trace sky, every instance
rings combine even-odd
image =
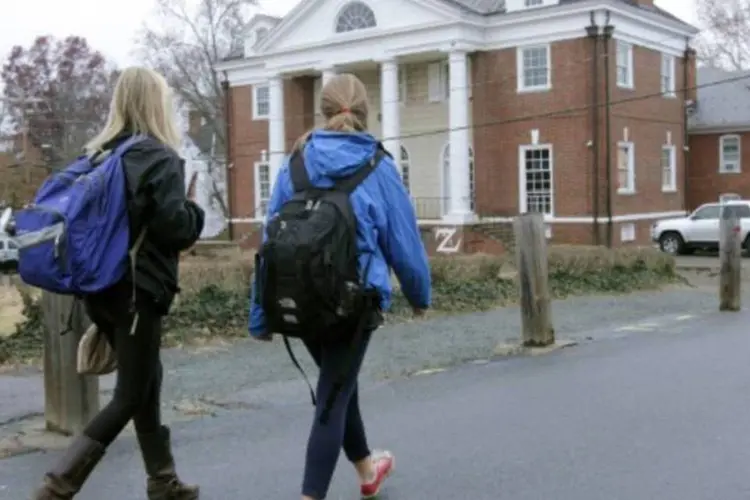
[[[28,46],[39,35],[51,35],[62,38],[68,35],[76,35],[85,37],[93,48],[100,51],[120,66],[134,64],[138,62],[132,51],[135,38],[139,29],[153,11],[153,0],[129,0],[107,13],[106,2],[99,0],[8,0],[0,16],[0,58],[4,61],[14,45]],[[695,0],[656,0],[656,4],[690,23],[696,24]],[[269,14],[281,16],[290,10],[300,0],[266,0],[261,3],[262,11]]]

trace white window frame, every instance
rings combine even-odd
[[[399,162],[401,170],[402,181],[407,192],[411,194],[411,170],[410,172],[411,157],[409,152],[407,148],[402,144],[400,146],[399,158]]]
[[[633,53],[634,49],[632,44],[617,39],[616,48],[616,56],[615,61],[617,86],[621,88],[634,89],[634,57]],[[620,77],[620,67],[622,66],[620,58],[624,54],[626,74],[624,82]]]
[[[551,143],[546,144],[530,145],[523,145],[519,146],[518,166],[519,170],[519,213],[524,213],[528,211],[526,180],[526,153],[530,151],[539,150],[548,150],[549,154],[550,188],[549,187],[550,205],[550,213],[543,215],[545,219],[552,219],[555,215],[555,205],[554,158],[554,149]]]
[[[407,103],[408,95],[407,91],[408,89],[407,83],[408,79],[407,66],[399,66],[398,71],[398,83],[399,101],[402,105]]]
[[[516,60],[517,64],[517,92],[521,93],[526,92],[534,92],[549,91],[552,86],[551,80],[552,76],[551,71],[551,44],[536,44],[534,45],[522,46],[517,48]],[[546,53],[546,68],[547,72],[546,77],[546,84],[542,85],[525,86],[525,74],[524,55],[525,51],[533,49],[544,49]]]
[[[676,63],[676,58],[671,55],[662,53],[661,58],[661,69],[660,74],[661,90],[663,97],[676,98],[675,85]]]
[[[256,85],[252,87],[252,106],[253,120],[268,120],[270,113],[270,86],[266,84],[262,84],[260,85]],[[260,102],[258,98],[259,91],[264,90],[268,93],[268,104],[267,102],[268,112],[264,113],[259,112],[259,106]]]
[[[719,156],[720,154],[719,173],[724,174],[737,174],[742,172],[742,151],[741,136],[734,134],[730,134],[721,136],[719,142]],[[725,150],[726,148],[725,143],[730,140],[737,142],[737,160],[726,160]],[[726,168],[730,165],[736,165],[736,168]]]
[[[662,146],[661,153],[660,162],[662,173],[662,192],[674,192],[677,190],[676,173],[677,168],[676,155],[676,146],[667,144]],[[665,152],[669,152],[669,165],[664,165],[663,162]],[[664,183],[665,171],[668,167],[669,171],[669,183]]]
[[[256,161],[254,165],[254,191],[255,195],[254,199],[255,207],[255,219],[264,219],[267,214],[267,210],[263,208],[263,198],[261,194],[261,169],[266,168],[268,175],[268,198],[265,199],[266,207],[270,201],[273,187],[271,184],[270,162],[266,160]]]
[[[633,142],[620,141],[617,145],[617,165],[618,185],[617,194],[634,194],[636,190],[635,161],[635,147]],[[619,157],[620,149],[627,148],[627,155],[628,163],[627,168],[629,184],[628,186],[623,188],[619,186],[619,174],[620,170]]]

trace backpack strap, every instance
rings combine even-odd
[[[292,182],[294,191],[298,193],[304,191],[312,190],[314,187],[311,182],[304,163],[303,152],[299,150],[293,153],[289,162],[290,175]]]
[[[388,152],[384,150],[380,144],[378,144],[378,148],[372,158],[365,163],[352,175],[342,178],[336,180],[334,184],[335,189],[350,194],[374,171],[384,156],[390,156]]]

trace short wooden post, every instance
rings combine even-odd
[[[99,386],[97,377],[89,376],[82,376],[77,373],[77,351],[78,343],[89,323],[82,302],[76,301],[71,297],[44,292],[42,298],[42,307],[46,329],[44,350],[45,421],[48,430],[68,435],[79,434],[99,409]],[[67,327],[70,316],[72,329],[64,335],[60,335]]]
[[[521,215],[514,220],[514,227],[519,284],[520,290],[520,305],[522,321],[522,342],[525,347],[542,347],[551,345],[555,343],[554,330],[552,326],[550,309],[551,305],[548,282],[548,268],[547,247],[543,215],[530,213]]]
[[[720,222],[720,285],[719,290],[720,300],[719,311],[739,311],[741,307],[741,267],[742,263],[741,246],[741,232],[740,221],[735,210],[728,205],[722,205],[722,212]]]

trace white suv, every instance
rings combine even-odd
[[[719,245],[721,203],[709,203],[699,207],[687,217],[663,220],[658,222],[652,226],[652,240],[657,243],[662,251],[673,255],[690,253],[696,249],[717,250]],[[742,246],[746,250],[750,250],[750,242],[747,237],[750,230],[750,201],[736,200],[725,203],[740,217]]]

